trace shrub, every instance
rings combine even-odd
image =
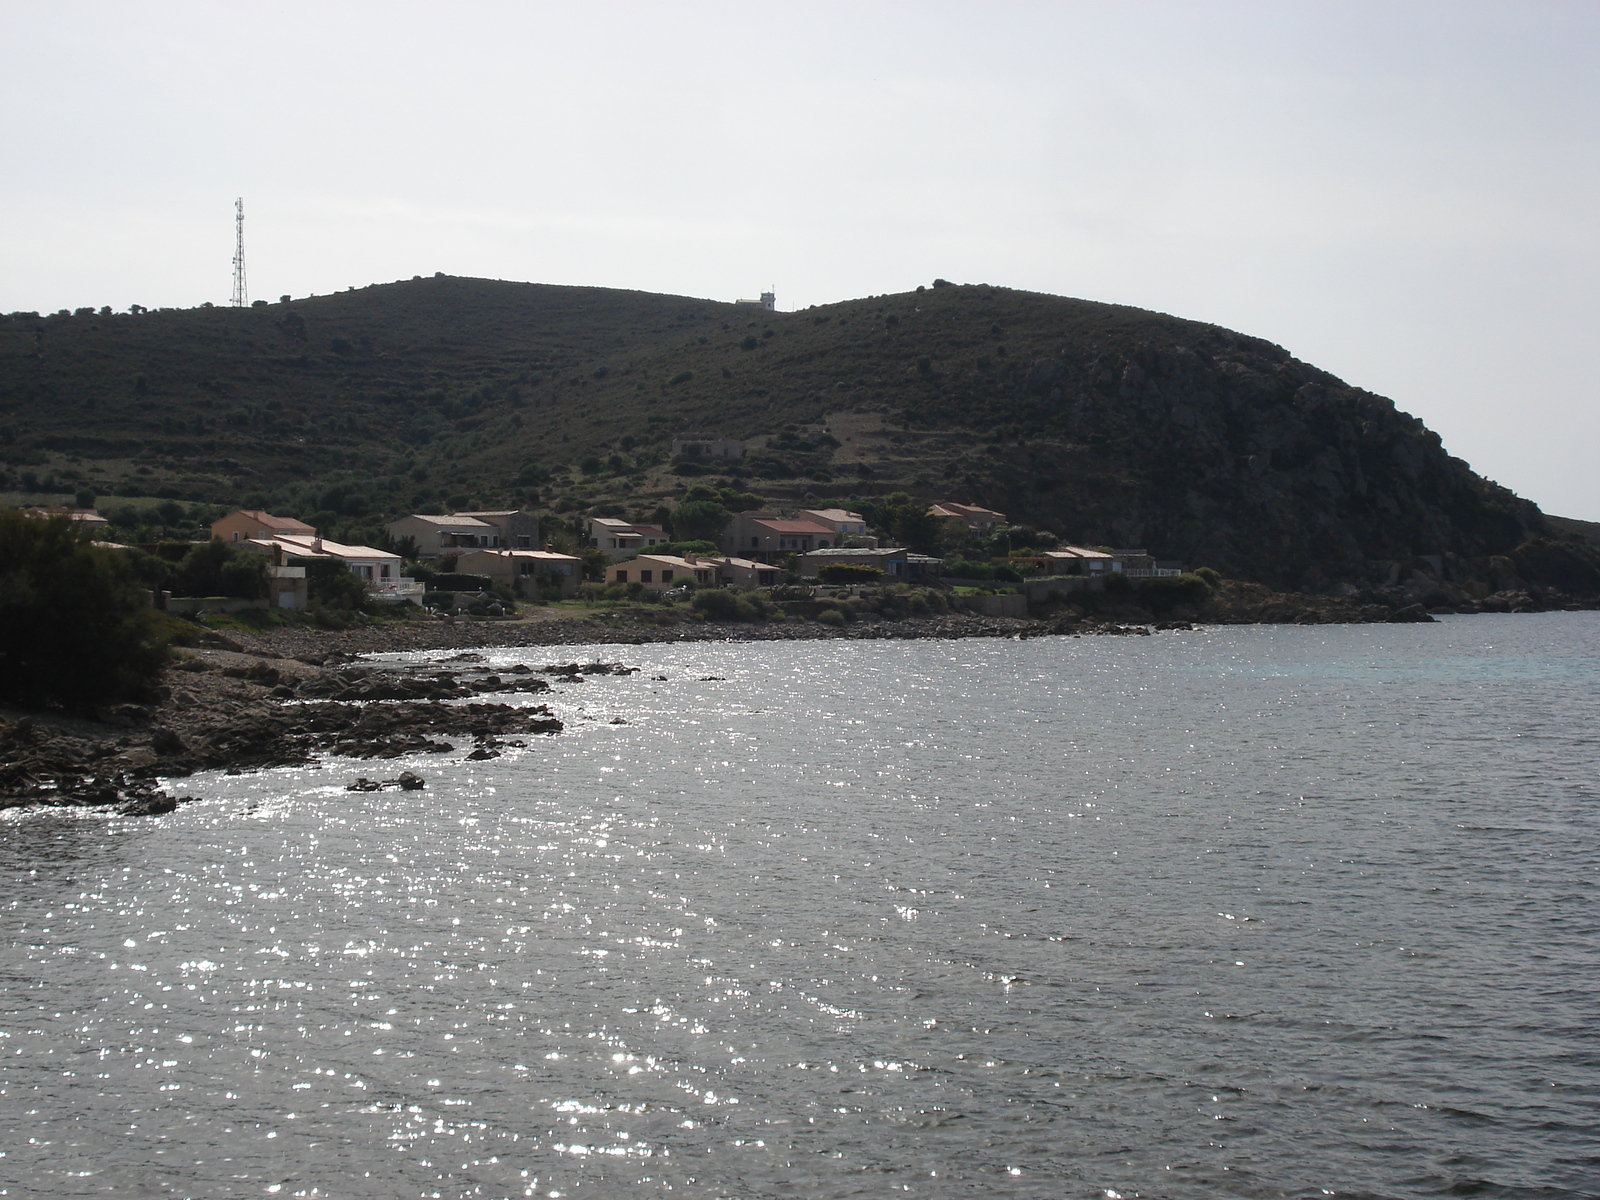
[[[1204,581],[1210,590],[1215,591],[1220,589],[1222,582],[1221,576],[1215,569],[1208,567],[1198,567],[1193,570],[1192,574]]]
[[[752,621],[764,619],[765,614],[762,604],[752,599],[724,589],[708,588],[696,592],[690,607],[710,620],[727,621]]]
[[[361,580],[340,560],[325,558],[304,558],[294,560],[294,565],[303,565],[306,570],[308,594],[314,609],[330,609],[343,612],[364,612],[368,602],[365,588]]]
[[[868,584],[880,582],[885,574],[880,568],[866,564],[844,563],[830,563],[822,566],[819,570],[819,577],[822,582],[830,584]]]
[[[170,590],[180,596],[227,596],[250,600],[268,595],[268,578],[266,561],[262,556],[214,538],[209,542],[198,545],[188,552],[171,577]]]
[[[729,522],[733,515],[716,500],[691,500],[677,506],[673,511],[671,521],[674,537],[684,540],[713,540]]]
[[[720,552],[715,542],[701,539],[656,544],[645,548],[641,553],[673,555],[680,556],[686,553],[693,553],[701,555],[715,555]]]
[[[839,627],[844,625],[847,619],[844,613],[836,608],[826,608],[817,614],[816,620],[821,623]]]
[[[1138,580],[1135,590],[1140,605],[1157,614],[1164,614],[1181,605],[1198,606],[1208,599],[1212,590],[1204,579],[1192,572],[1174,577],[1162,577]],[[1112,578],[1126,578],[1119,575]]]
[[[0,695],[17,704],[80,707],[140,697],[154,684],[165,662],[167,638],[160,615],[150,607],[147,593],[135,580],[118,552],[91,546],[88,531],[74,529],[70,520],[29,518],[13,511],[0,513]]]

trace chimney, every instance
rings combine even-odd
[[[692,565],[696,564],[699,561],[695,552],[685,551],[683,556],[686,562]]]
[[[314,538],[313,545],[314,550],[318,553],[321,553],[323,549],[323,539],[319,532]]]

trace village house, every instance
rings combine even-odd
[[[45,518],[64,517],[77,525],[96,531],[108,526],[110,522],[93,508],[32,506],[18,510],[25,516]]]
[[[1005,514],[979,506],[962,504],[951,502],[941,502],[932,505],[928,511],[928,515],[941,519],[959,521],[972,531],[984,534],[990,533],[994,528],[1005,524],[1007,519]]]
[[[241,547],[269,557],[275,566],[294,565],[290,560],[308,560],[329,559],[338,561],[359,578],[375,599],[420,603],[424,589],[412,579],[401,576],[402,560],[396,553],[369,546],[340,544],[314,535],[309,537],[285,535],[244,539],[237,544]]]
[[[576,594],[582,573],[582,561],[579,557],[543,550],[511,549],[507,550],[476,550],[464,552],[457,561],[457,572],[487,577],[494,584],[508,587],[515,593],[529,599],[538,599],[543,591],[558,590],[562,598],[569,598]]]
[[[652,590],[663,590],[688,582],[702,587],[716,583],[716,559],[704,559],[692,554],[682,556],[642,554],[631,561],[607,569],[607,582],[627,584],[637,582]]]
[[[902,547],[836,547],[816,550],[800,555],[796,561],[802,578],[813,579],[818,578],[822,567],[835,563],[859,565],[874,567],[883,572],[885,582],[917,582],[937,579],[942,571],[943,560],[935,557],[912,553]]]
[[[395,541],[410,537],[416,546],[418,559],[430,560],[466,549],[506,548],[507,544],[502,527],[484,518],[484,514],[451,513],[447,515],[413,514],[386,524],[386,530]],[[533,539],[537,537],[537,520],[529,516]],[[529,540],[530,547],[538,543],[534,540]],[[510,516],[523,514],[496,514]]]
[[[639,524],[615,518],[589,517],[587,521],[586,540],[588,546],[601,550],[610,561],[617,561],[656,545],[665,544],[670,540],[666,532],[658,527]]]
[[[492,548],[523,549],[539,549],[539,520],[535,514],[521,510],[492,510],[488,511],[467,511],[452,513],[452,517],[476,519],[494,527],[498,534],[498,540]]]
[[[714,565],[717,583],[726,587],[770,587],[779,583],[782,572],[774,566],[738,557],[702,558],[698,561]]]
[[[861,514],[838,508],[819,510],[802,510],[797,514],[800,519],[813,521],[830,529],[842,538],[859,537],[867,535],[868,529],[866,521]]]
[[[1044,560],[1047,572],[1051,574],[1077,574],[1101,576],[1120,571],[1121,567],[1112,554],[1084,547],[1068,545],[1056,550],[1042,552],[1038,557]]]
[[[1040,556],[1049,563],[1048,570],[1050,574],[1081,574],[1099,576],[1120,573],[1135,577],[1175,576],[1181,574],[1181,566],[1175,563],[1160,567],[1146,549],[1115,549],[1104,551],[1071,545],[1045,552]]]
[[[791,554],[804,554],[816,549],[835,545],[840,538],[833,529],[812,519],[783,518],[772,512],[752,510],[736,514],[718,539],[719,548],[726,554],[743,556],[766,563],[773,563]]]
[[[295,537],[315,537],[316,528],[298,520],[280,517],[258,510],[237,510],[212,523],[210,527],[212,537],[231,542],[282,536]]]

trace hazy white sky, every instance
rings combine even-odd
[[[734,298],[776,284],[781,309],[905,289],[939,276],[1138,305],[1256,333],[1426,419],[1453,453],[1555,513],[1600,520],[1600,422],[1594,354],[1600,303],[1600,2],[1410,2],[772,3],[81,3],[0,0],[0,311],[226,303],[230,288],[233,198],[245,197],[251,297],[317,293],[435,272]]]

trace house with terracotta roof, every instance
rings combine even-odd
[[[516,593],[530,599],[537,599],[545,591],[558,591],[564,599],[576,594],[582,575],[582,561],[579,557],[543,550],[517,549],[473,550],[462,553],[457,562],[457,572],[485,576],[496,584],[507,586]]]
[[[1045,561],[1046,569],[1049,574],[1063,574],[1101,576],[1122,571],[1124,567],[1115,554],[1081,546],[1067,545],[1055,550],[1045,551],[1037,556]]]
[[[959,521],[973,531],[987,534],[997,526],[1006,524],[1007,519],[1005,514],[979,506],[962,504],[951,502],[942,502],[932,505],[928,511],[928,515],[941,519]]]
[[[268,557],[275,567],[317,560],[332,560],[340,562],[363,582],[368,592],[378,599],[421,603],[424,588],[412,579],[402,576],[402,559],[397,553],[370,546],[341,544],[318,536],[279,536],[242,539],[237,545]]]
[[[819,510],[802,510],[797,514],[800,519],[807,520],[826,526],[842,537],[863,536],[868,532],[866,520],[861,514],[839,508],[831,508]]]
[[[840,538],[834,529],[811,518],[783,518],[775,512],[752,510],[736,514],[717,541],[724,554],[736,555],[767,563],[775,563],[792,554],[803,554],[819,548],[835,545]]]
[[[716,560],[701,558],[693,554],[681,556],[641,554],[630,561],[606,568],[606,581],[610,583],[639,583],[651,590],[663,590],[689,582],[699,586],[709,586],[716,583]]]
[[[782,573],[776,566],[744,558],[725,556],[703,558],[698,561],[714,565],[716,573],[716,583],[726,587],[769,587],[779,584]]]
[[[211,537],[230,542],[239,542],[250,539],[282,536],[299,537],[314,537],[317,531],[309,524],[290,518],[284,518],[258,510],[237,510],[211,523]]]

